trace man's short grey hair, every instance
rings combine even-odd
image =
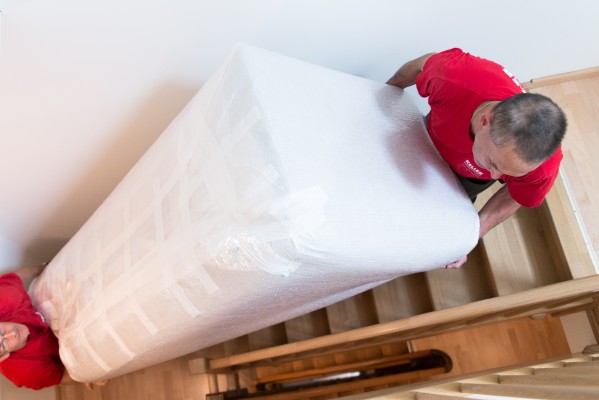
[[[515,151],[525,162],[534,163],[542,162],[549,158],[558,148],[565,134],[567,123],[565,115],[559,106],[546,96],[528,93],[521,93],[513,96],[499,103],[492,111],[492,121],[490,134],[494,144],[500,147],[506,145],[515,144]]]

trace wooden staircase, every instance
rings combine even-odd
[[[409,353],[408,340],[463,327],[524,316],[549,314],[556,315],[583,310],[596,310],[599,299],[599,280],[562,180],[558,179],[543,205],[536,209],[522,209],[513,217],[486,235],[470,255],[467,264],[458,270],[442,269],[401,277],[343,301],[222,344],[220,357],[212,359],[200,358],[189,361],[192,374],[207,373],[211,378],[213,393],[251,386],[263,376],[299,372],[316,368],[324,369]],[[348,390],[331,391],[326,395],[320,392],[312,396],[299,397],[307,400],[333,398],[352,393]],[[375,390],[377,385],[353,391]],[[479,199],[483,205],[490,193]],[[395,384],[407,384],[398,378]],[[385,382],[382,386],[393,386],[392,382]]]
[[[438,382],[432,385],[412,385],[400,388],[344,397],[347,400],[386,400],[390,399],[403,400],[445,400],[471,398],[478,399],[498,399],[503,398],[536,399],[594,400],[599,398],[599,346],[588,346],[582,354],[573,355],[565,359],[547,361],[541,364],[522,366],[515,368],[485,373],[477,376],[472,376]]]

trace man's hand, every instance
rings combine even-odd
[[[479,238],[481,238],[493,228],[514,214],[520,207],[520,206],[511,196],[506,185],[504,185],[489,199],[479,212],[480,224]],[[467,260],[467,256],[465,256],[449,264],[445,268],[453,269],[460,268]]]
[[[417,76],[421,73],[426,60],[435,53],[429,53],[408,62],[401,66],[397,71],[386,83],[403,89],[407,87],[415,84]]]
[[[48,263],[42,263],[42,264],[31,266],[26,267],[22,267],[15,271],[14,272],[22,281],[25,288],[28,288],[31,283],[33,279],[40,275],[45,268]]]
[[[85,387],[89,390],[94,390],[92,389],[96,386],[103,386],[107,384],[109,380],[105,380],[101,381],[87,382],[84,383]],[[69,373],[65,370],[63,376],[63,380],[62,378],[61,384],[70,384],[79,383],[72,378]]]
[[[87,382],[86,381],[85,386],[89,391],[93,390],[95,386],[103,386],[107,384],[109,380],[105,380],[103,381]]]
[[[445,268],[450,269],[456,269],[461,267],[467,260],[467,255],[445,266]]]

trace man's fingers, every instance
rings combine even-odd
[[[84,383],[85,387],[89,390],[93,390],[94,388],[94,386],[102,386],[106,385],[109,381],[109,379],[107,379],[107,380],[91,382],[86,382]]]
[[[462,258],[447,265],[446,266],[445,268],[452,269],[456,269],[461,267],[467,260],[467,256],[462,257]]]

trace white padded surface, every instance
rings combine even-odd
[[[31,290],[34,303],[45,315],[60,339],[61,357],[75,380],[88,381],[120,375],[263,328],[336,302],[398,276],[438,268],[468,253],[478,241],[478,214],[428,140],[420,113],[400,89],[327,69],[241,44],[222,68],[207,83],[53,261]]]

